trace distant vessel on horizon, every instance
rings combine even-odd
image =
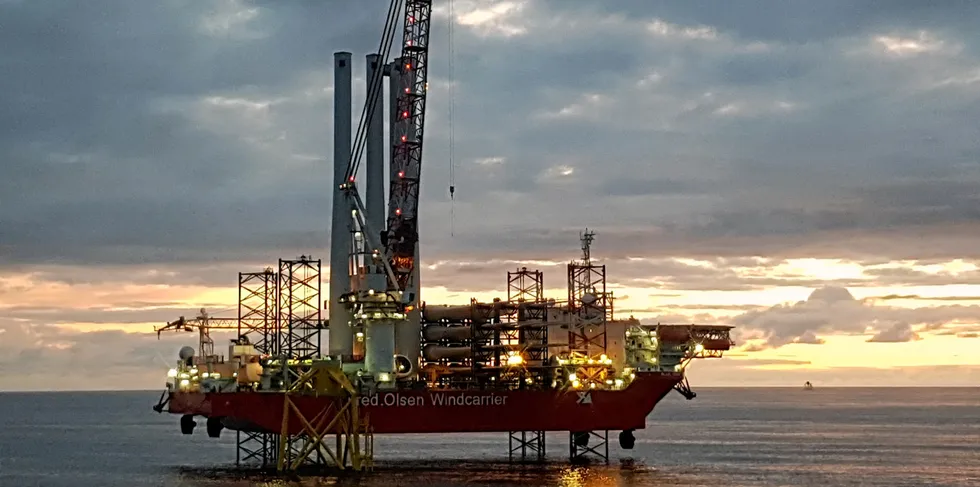
[[[810,383],[812,382],[807,381],[804,385],[804,390],[813,390],[813,385]]]

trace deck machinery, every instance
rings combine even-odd
[[[732,346],[728,326],[642,325],[637,319],[615,319],[613,294],[607,287],[606,268],[590,256],[594,233],[587,231],[581,236],[582,259],[567,265],[567,299],[546,299],[542,272],[521,268],[507,274],[508,298],[450,306],[427,305],[419,299],[418,203],[426,99],[431,0],[392,0],[378,53],[366,56],[367,98],[358,131],[352,142],[351,111],[352,54],[340,51],[334,55],[335,160],[328,300],[320,299],[320,261],[307,256],[279,262],[279,269],[239,274],[240,301],[237,332],[226,357],[215,354],[207,325],[229,322],[219,318],[179,319],[164,330],[199,330],[207,351],[183,347],[155,411],[181,415],[181,432],[192,435],[196,417],[206,418],[207,434],[217,438],[225,428],[237,432],[238,463],[295,471],[307,466],[370,468],[373,456],[373,434],[418,433],[509,432],[512,457],[543,459],[545,431],[569,431],[569,455],[574,460],[596,455],[608,461],[608,431],[620,431],[620,446],[632,449],[635,429],[644,428],[647,415],[671,389],[693,398],[684,376],[685,367],[694,358],[718,357]],[[388,176],[384,165],[383,82],[389,80]],[[366,155],[366,203],[361,199],[356,178],[362,155]],[[401,14],[402,56],[387,62]],[[330,329],[326,354],[321,348],[321,330]]]

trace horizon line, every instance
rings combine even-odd
[[[819,386],[815,385],[811,391],[823,389],[907,389],[911,388],[916,389],[980,389],[980,384],[976,385],[839,385]],[[90,393],[123,392],[146,392],[159,393],[166,388],[159,389],[42,389],[30,390],[22,389],[0,390],[0,394],[15,393],[21,394],[26,393]],[[700,386],[696,389],[719,389],[793,389],[804,390],[802,386],[794,385],[713,385],[709,386]]]

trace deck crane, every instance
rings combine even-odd
[[[201,308],[197,317],[192,319],[187,319],[183,316],[161,327],[153,329],[159,337],[164,331],[182,331],[193,332],[195,328],[199,331],[199,352],[203,363],[216,363],[221,361],[219,357],[214,354],[214,342],[210,335],[210,330],[217,329],[239,331],[239,320],[235,318],[218,318],[210,317],[205,309]]]
[[[397,294],[400,312],[415,304],[417,290],[413,288],[413,275],[416,270],[415,253],[418,242],[418,206],[428,79],[428,54],[432,7],[432,0],[392,0],[379,55],[386,62],[395,34],[395,15],[404,3],[402,46],[400,71],[410,79],[397,97],[395,112],[397,119],[393,127],[387,219],[387,229],[371,228],[364,216],[365,207],[355,184],[355,175],[359,166],[368,121],[363,114],[348,166],[346,182],[343,188],[352,204],[357,224],[364,229],[375,265],[380,265],[388,280],[387,292]],[[372,112],[371,107],[380,100],[368,98],[364,113]],[[376,82],[381,83],[381,77],[376,77]]]
[[[396,374],[404,378],[414,367],[401,365],[395,371],[395,328],[408,322],[418,303],[417,275],[418,217],[419,193],[428,83],[429,43],[433,0],[392,0],[377,56],[381,64],[388,64],[389,54],[396,38],[399,12],[402,20],[401,55],[392,67],[401,81],[393,102],[390,143],[389,190],[385,221],[378,214],[379,208],[366,208],[358,189],[355,178],[368,137],[368,128],[378,112],[374,109],[380,103],[382,76],[373,76],[351,151],[346,172],[338,190],[343,192],[343,199],[350,208],[354,224],[364,239],[364,248],[359,252],[366,257],[367,282],[354,286],[354,291],[344,293],[337,304],[350,310],[351,326],[363,327],[365,331],[364,380],[393,387]],[[366,217],[368,211],[374,218]]]

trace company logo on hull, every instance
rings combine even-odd
[[[447,407],[458,407],[471,406],[482,407],[505,406],[507,401],[507,396],[493,393],[477,394],[449,394],[436,392],[425,395],[405,395],[395,392],[383,392],[370,396],[361,396],[360,401],[360,406],[381,407],[424,407],[428,406]]]

